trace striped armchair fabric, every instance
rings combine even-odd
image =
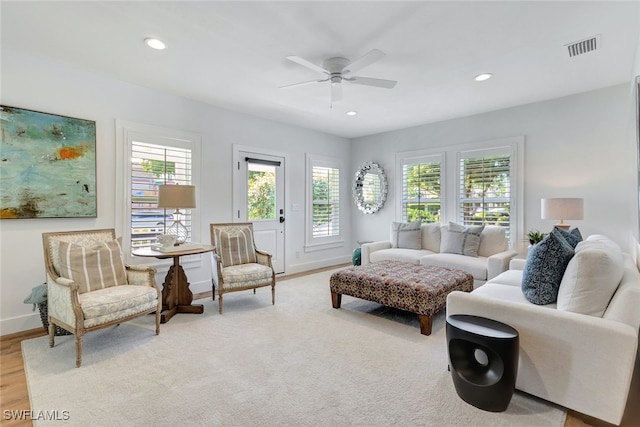
[[[145,267],[125,266],[122,258],[119,244],[113,229],[43,233],[43,238],[47,283],[47,303],[49,323],[49,345],[53,348],[55,327],[58,326],[74,334],[76,338],[76,366],[80,368],[82,359],[82,340],[85,333],[125,322],[134,318],[155,312],[156,335],[159,331],[162,302],[161,293],[155,282],[155,269]]]
[[[254,241],[252,223],[221,223],[217,224],[210,224],[210,230],[211,244],[216,248],[212,255],[213,259],[212,266],[212,283],[213,297],[215,301],[216,289],[218,285],[218,292],[219,313],[222,314],[224,293],[253,289],[255,295],[255,288],[271,286],[272,304],[275,304],[275,275],[271,262],[271,254],[256,249]]]

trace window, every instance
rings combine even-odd
[[[495,225],[504,227],[512,248],[518,248],[524,238],[521,232],[523,228],[523,181],[522,176],[524,168],[523,149],[524,137],[513,137],[461,145],[397,153],[396,158],[397,193],[403,195],[397,205],[397,219],[404,221],[412,221],[420,219],[424,222],[454,222],[466,225]]]
[[[435,156],[428,158],[418,158],[405,160],[402,165],[402,221],[412,222],[419,219],[423,222],[440,222],[441,200],[441,160],[440,156]]]
[[[183,209],[175,212],[171,209],[159,209],[157,205],[158,201],[158,186],[166,184],[175,185],[191,185],[191,149],[167,145],[152,144],[134,140],[131,143],[131,203],[130,207],[131,225],[131,239],[130,243],[132,250],[149,246],[156,241],[158,236],[166,233],[166,229],[178,220],[186,227],[188,235],[187,241],[191,241],[192,216],[190,209]]]
[[[506,227],[508,233],[510,222],[511,192],[511,163],[509,154],[478,155],[473,153],[468,157],[462,152],[459,161],[459,201],[458,222],[467,225],[475,225],[488,224]]]
[[[340,222],[340,160],[307,155],[308,173],[308,219],[309,223],[305,250],[325,249],[327,244],[334,248],[338,242],[342,245]]]
[[[458,216],[457,221],[462,224],[469,225],[497,225],[506,228],[507,239],[510,237],[511,213],[512,200],[511,195],[511,179],[512,175],[511,154],[503,149],[472,151],[458,153]]]
[[[194,185],[198,191],[199,165],[194,159],[200,159],[200,136],[194,134],[117,120],[116,125],[118,142],[117,146],[116,185],[116,224],[117,234],[122,236],[127,261],[131,261],[131,251],[149,246],[173,224],[178,220],[188,228],[188,240],[199,241],[200,234],[198,209],[180,209],[179,214],[172,209],[158,209],[158,186],[163,184]]]

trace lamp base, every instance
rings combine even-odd
[[[176,243],[181,244],[185,243],[188,238],[188,229],[177,219],[167,230],[166,234],[176,236]]]
[[[554,224],[554,227],[556,227],[565,231],[568,231],[570,228],[570,224],[565,223],[561,221],[560,223]]]

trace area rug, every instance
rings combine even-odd
[[[205,314],[178,314],[161,327],[161,335],[154,335],[154,317],[150,315],[121,325],[84,335],[83,367],[75,368],[75,337],[57,336],[55,348],[49,348],[46,337],[23,341],[22,348],[33,415],[57,416],[58,420],[37,419],[34,425],[115,426],[198,426],[524,426],[563,426],[566,415],[565,409],[517,391],[506,412],[494,413],[480,410],[462,401],[456,394],[447,366],[444,311],[434,317],[432,336],[420,335],[417,315],[344,296],[341,309],[332,309],[329,287],[330,270],[312,275],[279,281],[276,287],[276,304],[272,306],[269,288],[225,295],[224,315],[217,314],[217,301],[204,300]]]

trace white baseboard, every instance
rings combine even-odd
[[[339,257],[304,263],[294,264],[287,265],[285,274],[294,274],[301,273],[315,269],[328,267],[347,263],[351,263],[352,259],[351,256],[343,256]]]
[[[44,330],[43,327],[38,309],[31,314],[0,320],[0,336],[11,334],[28,330],[40,328]]]

